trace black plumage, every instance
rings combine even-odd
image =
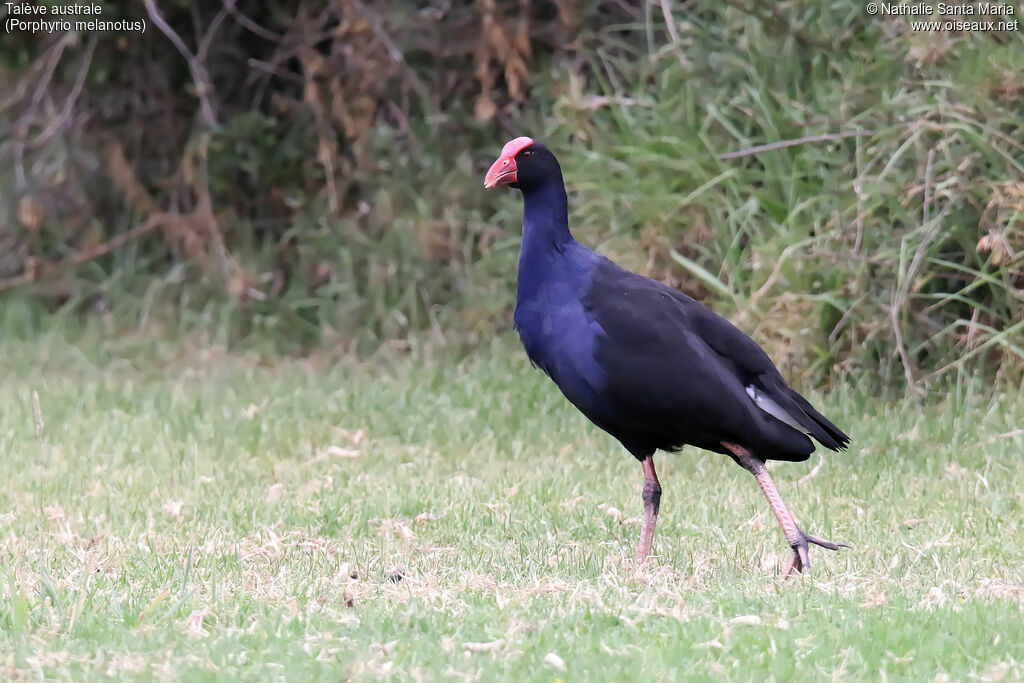
[[[583,305],[603,331],[596,346],[598,363],[605,371],[601,427],[619,439],[639,460],[659,449],[673,451],[687,444],[727,455],[723,442],[739,443],[763,459],[805,461],[815,447],[806,432],[833,451],[847,444],[850,439],[787,385],[765,352],[739,329],[695,300],[664,284],[633,274],[604,259],[595,269],[583,298]],[[747,387],[772,400],[799,423],[802,432],[761,410],[748,394]]]

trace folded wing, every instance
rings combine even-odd
[[[602,425],[633,451],[652,447],[673,449],[688,444],[724,453],[722,441],[742,444],[766,459],[805,460],[814,449],[808,435],[834,451],[848,444],[849,438],[787,385],[765,352],[740,330],[699,303],[672,288],[624,270],[608,261],[595,270],[584,304],[601,331],[597,345],[597,360],[607,377],[602,391],[614,423],[600,415]]]

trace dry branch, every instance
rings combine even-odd
[[[208,72],[201,60],[202,54],[193,54],[185,44],[181,37],[166,21],[156,7],[154,0],[143,0],[151,20],[168,38],[185,59],[193,79],[199,100],[203,123],[208,128],[213,128],[217,125],[216,115],[210,97],[213,90]],[[220,22],[220,18],[211,26],[208,37]],[[221,12],[225,14],[229,11],[225,7]],[[200,52],[205,52],[204,47],[200,47]],[[204,45],[209,42],[204,40]]]
[[[75,255],[56,262],[46,263],[41,263],[34,259],[29,261],[23,274],[9,278],[0,281],[0,292],[6,291],[27,284],[35,282],[43,277],[72,268],[76,267],[110,253],[127,243],[147,234],[166,224],[171,218],[165,214],[158,214],[150,218],[141,224],[122,234],[117,236],[106,242]]]

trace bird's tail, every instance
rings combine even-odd
[[[790,397],[803,413],[799,421],[807,430],[808,434],[817,440],[824,446],[834,451],[845,449],[850,442],[850,437],[819,412],[802,396],[794,390],[789,389]]]

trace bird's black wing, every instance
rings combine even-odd
[[[841,450],[850,442],[849,437],[819,412],[802,396],[788,386],[765,351],[748,336],[723,317],[676,290],[672,290],[681,306],[685,307],[697,333],[724,361],[732,363],[737,374],[754,401],[776,417],[803,431],[831,450]],[[783,415],[774,415],[776,406],[782,411]]]
[[[694,300],[665,285],[624,270],[606,260],[594,270],[584,303],[603,332],[597,345],[598,361],[605,370],[605,394],[613,424],[609,430],[633,451],[651,447],[664,448],[690,444],[722,453],[722,441],[742,444],[765,458],[802,460],[814,449],[805,432],[833,449],[849,439],[787,386],[764,351],[735,327]],[[775,415],[764,407],[770,402],[779,407]]]

